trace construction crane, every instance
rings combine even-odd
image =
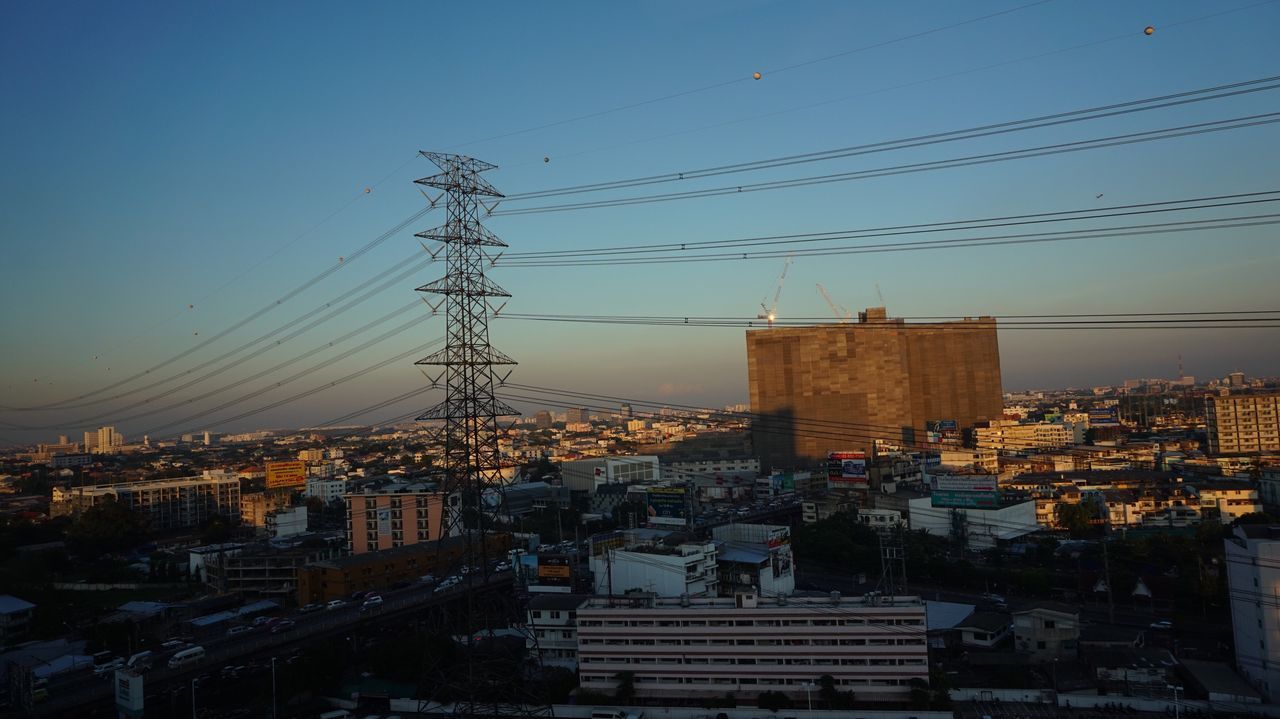
[[[816,286],[822,296],[828,304],[839,323],[847,323],[852,317],[852,312],[844,307],[837,304],[835,302],[821,283],[817,283]]]
[[[776,311],[787,273],[795,257],[790,254],[786,259],[782,272],[778,280],[776,289],[771,306],[766,306],[767,295],[760,304],[762,314],[758,315],[756,319],[762,319],[767,321],[769,328],[773,328],[773,324],[776,317]]]

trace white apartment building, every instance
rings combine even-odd
[[[535,650],[544,666],[558,666],[576,672],[578,668],[576,611],[588,598],[582,595],[560,594],[539,594],[530,599],[526,610],[528,634],[526,647],[532,655]]]
[[[991,474],[999,472],[999,452],[991,448],[979,448],[975,449],[963,448],[939,448],[937,451],[941,468],[954,469],[971,468],[978,472]]]
[[[614,691],[618,672],[632,672],[638,697],[694,700],[736,694],[750,698],[764,691],[779,691],[803,702],[807,691],[815,691],[821,675],[832,675],[839,691],[853,691],[862,701],[891,701],[908,699],[911,680],[928,680],[925,607],[918,597],[842,597],[836,592],[830,596],[762,598],[753,593],[742,593],[730,598],[624,599],[591,598],[577,610],[579,675],[583,689],[604,692]]]
[[[754,480],[759,474],[760,464],[758,458],[731,458],[708,460],[671,462],[664,468],[664,479],[676,481],[691,481],[708,478],[722,478],[726,479],[737,477],[747,480]]]
[[[268,535],[273,538],[284,538],[305,533],[308,528],[308,508],[305,505],[276,509],[265,516],[265,527]]]
[[[590,559],[590,568],[593,574],[595,594],[604,595],[620,595],[628,591],[637,590],[667,597],[677,597],[684,594],[692,596],[716,596],[718,582],[716,545],[710,542],[686,543],[672,546],[657,542],[629,544],[626,549],[607,549]]]
[[[1236,665],[1240,673],[1271,703],[1280,702],[1280,614],[1274,606],[1274,597],[1280,594],[1280,529],[1264,525],[1242,525],[1235,528],[1233,536],[1225,541],[1225,555],[1234,639]]]
[[[562,485],[573,491],[594,492],[597,487],[603,484],[628,484],[657,482],[661,477],[658,457],[650,455],[644,456],[619,456],[599,457],[565,462],[561,463]]]
[[[1265,394],[1248,394],[1208,397],[1206,401],[1206,415],[1208,444],[1210,454],[1232,454],[1280,451],[1280,393]]]
[[[326,504],[342,498],[349,490],[346,479],[337,479],[320,477],[308,478],[305,485],[304,494],[305,498],[318,498]]]
[[[63,488],[55,487],[52,494],[51,514],[57,516],[78,514],[110,497],[121,504],[147,517],[150,529],[155,530],[196,527],[217,514],[236,520],[240,517],[240,480],[229,472],[206,470],[202,476],[148,481]]]
[[[1189,485],[1189,490],[1199,496],[1199,505],[1201,514],[1209,514],[1215,510],[1221,523],[1230,524],[1240,517],[1248,514],[1263,512],[1263,507],[1258,486],[1251,482],[1239,480],[1220,480]]]

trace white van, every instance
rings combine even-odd
[[[168,668],[174,669],[195,664],[203,660],[206,653],[204,648],[200,646],[194,646],[176,653],[169,661]]]

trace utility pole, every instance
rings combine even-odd
[[[1109,538],[1104,538],[1103,544],[1104,564],[1104,574],[1107,592],[1109,618],[1109,622],[1114,624],[1115,620],[1115,613],[1113,597],[1113,592],[1109,560]]]

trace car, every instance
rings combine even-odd
[[[428,584],[433,584],[437,581],[435,576],[431,574],[427,574],[420,577],[419,580],[421,583]]]
[[[322,610],[324,607],[318,603],[313,602],[304,605],[298,609],[299,613],[309,613]]]
[[[115,671],[126,666],[125,660],[119,657],[97,666],[93,670],[95,676],[114,676]]]
[[[361,606],[361,611],[364,612],[379,608],[385,603],[379,595],[374,594],[367,597]]]
[[[174,650],[180,650],[188,646],[187,642],[172,637],[171,639],[167,640],[160,645],[161,650],[167,651]]]
[[[258,616],[252,622],[251,626],[256,627],[260,627],[268,625],[273,621],[273,618],[268,616]]]
[[[504,572],[512,570],[512,565],[508,562],[499,562],[499,563],[495,565],[494,570],[496,572]]]
[[[447,577],[439,583],[436,590],[442,590],[451,588],[461,583],[461,578],[455,575]]]
[[[349,601],[353,602],[362,600],[368,592],[366,591],[357,591],[350,594]]]
[[[333,599],[328,602],[324,607],[328,610],[338,609],[347,605],[347,601],[340,599]]]
[[[1173,629],[1173,624],[1171,621],[1161,620],[1150,624],[1150,628],[1154,630],[1160,630],[1167,631]]]
[[[282,633],[291,629],[296,625],[292,620],[283,620],[271,626],[271,633],[274,634]]]
[[[231,627],[227,630],[226,634],[228,637],[235,636],[253,631],[253,627],[246,625],[240,625]]]

